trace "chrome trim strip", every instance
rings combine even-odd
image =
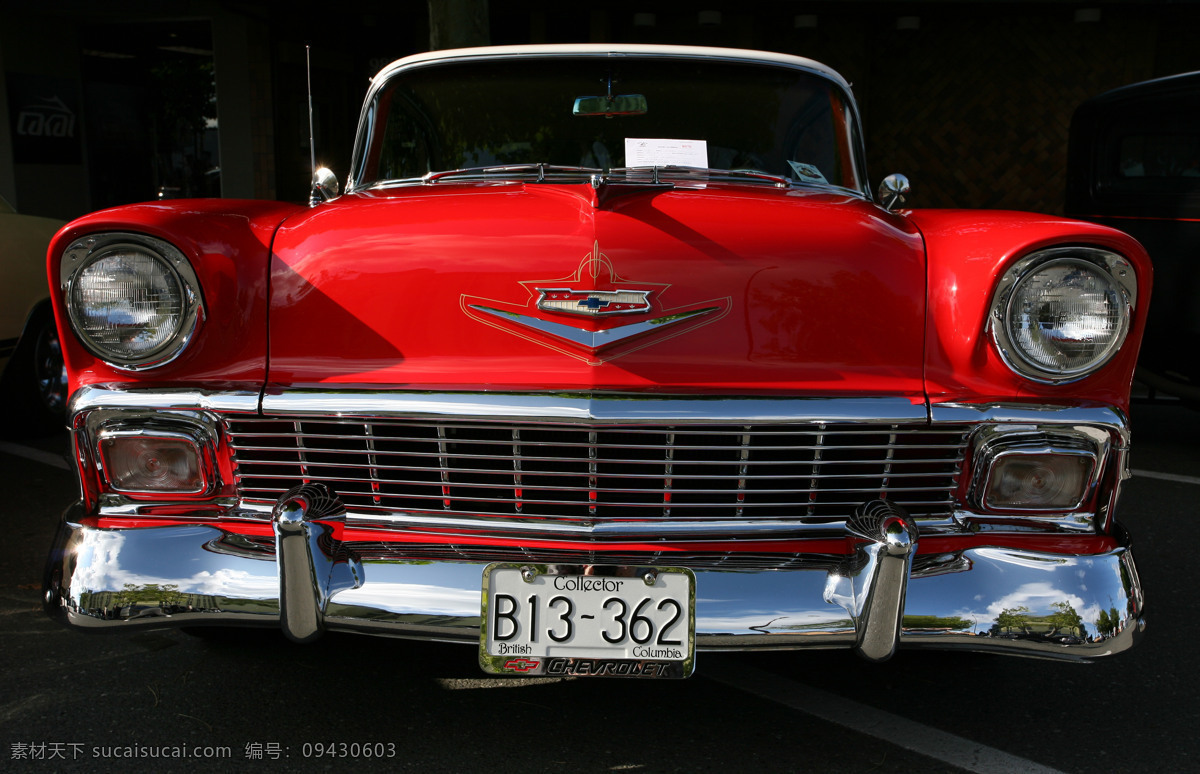
[[[1098,513],[1098,527],[1100,531],[1107,533],[1113,528],[1117,507],[1124,482],[1130,479],[1132,475],[1130,468],[1130,453],[1127,445],[1115,450],[1112,456],[1112,480],[1113,484],[1110,490],[1108,501],[1101,506]]]
[[[1095,555],[1052,554],[1025,550],[999,542],[994,546],[915,556],[906,580],[898,643],[900,648],[960,649],[1083,661],[1131,648],[1144,627],[1142,587],[1123,532],[1115,549]],[[202,525],[102,530],[80,524],[83,508],[74,505],[67,512],[47,566],[44,588],[45,612],[71,627],[115,631],[195,625],[281,626],[279,554],[290,553],[258,540]],[[699,650],[854,648],[866,642],[857,632],[870,630],[837,601],[826,601],[827,589],[850,577],[871,578],[853,554],[843,557],[809,556],[809,562],[762,570],[697,568],[696,635]],[[326,629],[479,645],[481,573],[489,561],[408,561],[402,556],[354,564],[357,544],[317,545],[340,578],[312,595]],[[1007,600],[1019,595],[1032,626],[1004,631],[998,617]],[[1056,631],[1046,623],[1065,603],[1079,615],[1081,631]],[[882,628],[891,627],[885,611],[895,606],[896,583],[886,584],[891,590],[880,603],[865,603]],[[868,645],[868,655],[886,651],[889,636]],[[177,577],[163,577],[164,568],[177,568]]]
[[[1040,512],[1028,511],[1007,513],[983,512],[974,509],[960,508],[953,512],[952,519],[958,533],[973,532],[1027,532],[1034,530],[1049,533],[1071,534],[1104,532],[1104,526],[1096,524],[1096,514],[1090,511],[1072,512]],[[924,534],[930,534],[931,526],[925,519],[917,517]]]
[[[131,388],[121,385],[88,385],[77,390],[71,398],[67,415],[72,416],[84,411],[102,408],[144,410],[196,410],[238,414],[258,414],[259,391],[215,391],[186,388],[151,389]]]
[[[899,424],[930,421],[935,429],[940,424],[1024,423],[1046,425],[1101,426],[1117,434],[1128,445],[1128,418],[1115,407],[994,402],[982,403],[950,402],[927,405],[921,397],[839,397],[662,395],[645,393],[591,392],[536,393],[475,392],[423,392],[417,391],[288,389],[268,388],[261,398],[261,413],[272,415],[383,418],[459,417],[504,420],[543,418],[555,421],[655,422],[840,423]],[[260,392],[246,390],[218,391],[189,388],[143,389],[120,385],[86,385],[73,393],[69,414],[99,408],[198,410],[251,415],[260,413]]]
[[[424,516],[415,513],[381,514],[348,513],[345,521],[357,527],[373,527],[432,535],[460,535],[465,531],[486,534],[490,536],[505,535],[519,536],[522,543],[535,543],[567,538],[630,539],[644,539],[652,537],[696,537],[740,536],[746,538],[831,535],[840,533],[844,522],[814,523],[801,520],[711,519],[661,519],[642,522],[606,522],[565,523],[548,519],[533,523],[500,518],[474,519],[436,515]]]
[[[268,390],[262,401],[262,413],[275,416],[353,417],[358,418],[406,418],[455,417],[501,421],[520,420],[590,423],[746,423],[841,423],[901,424],[927,421],[927,408],[921,400],[898,397],[870,398],[831,398],[692,396],[616,393],[432,393],[387,391],[334,393],[322,390]]]
[[[409,56],[390,63],[372,79],[372,90],[379,89],[378,83],[394,74],[414,67],[477,59],[531,58],[542,57],[585,57],[589,58],[633,56],[668,58],[696,58],[758,64],[776,64],[815,73],[834,81],[848,92],[851,85],[832,68],[813,60],[789,54],[743,49],[653,44],[582,43],[578,44],[533,44],[510,46],[495,46],[426,52]]]
[[[1100,426],[1116,434],[1124,445],[1128,445],[1128,419],[1122,412],[1112,406],[1077,406],[1021,403],[978,403],[953,402],[949,403],[935,403],[930,406],[930,421],[935,428],[938,424],[994,424],[999,423],[1041,425],[1079,425],[1086,431],[1086,426]]]

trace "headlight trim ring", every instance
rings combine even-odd
[[[74,240],[64,253],[60,269],[60,289],[73,331],[86,349],[112,367],[129,371],[147,370],[163,366],[175,360],[189,345],[205,316],[200,284],[192,266],[182,251],[166,241],[144,234],[128,232],[103,232]],[[84,318],[84,311],[76,306],[75,291],[83,273],[98,262],[116,256],[122,251],[142,254],[157,264],[166,277],[178,287],[180,307],[176,329],[142,353],[132,355],[104,346],[89,333]]]
[[[1124,257],[1112,251],[1090,246],[1059,246],[1033,252],[1012,264],[1001,277],[994,292],[987,325],[1002,362],[1025,379],[1044,384],[1066,384],[1086,378],[1105,366],[1120,349],[1128,334],[1137,297],[1137,278],[1132,263]],[[1110,291],[1117,300],[1117,327],[1108,344],[1083,365],[1059,368],[1050,367],[1022,349],[1010,332],[1014,298],[1018,290],[1035,275],[1049,268],[1072,265],[1083,267],[1108,284]]]

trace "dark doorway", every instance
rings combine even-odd
[[[174,21],[157,23],[117,23],[88,26],[82,30],[84,99],[88,130],[86,142],[93,208],[164,198],[220,196],[220,169],[211,23],[204,21]]]

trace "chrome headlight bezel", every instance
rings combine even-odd
[[[976,430],[972,443],[972,474],[969,482],[967,499],[972,507],[985,514],[1063,515],[1077,512],[1091,499],[1097,490],[1108,459],[1115,445],[1109,430],[1085,425],[1042,425],[1018,423],[982,426]],[[1079,487],[1074,496],[1058,502],[1016,504],[993,501],[991,494],[997,467],[1005,462],[1024,459],[1036,461],[1048,457],[1075,460],[1084,472],[1079,481]]]
[[[988,327],[1001,359],[1013,371],[1030,380],[1046,384],[1064,384],[1082,379],[1096,372],[1111,360],[1127,337],[1137,296],[1137,277],[1131,262],[1119,254],[1095,247],[1071,246],[1039,250],[1017,261],[1006,270],[997,285],[990,308]],[[1016,292],[1044,270],[1059,266],[1072,266],[1088,272],[1108,285],[1106,292],[1113,301],[1117,318],[1113,335],[1093,356],[1081,365],[1053,367],[1039,360],[1021,347],[1011,332]]]
[[[65,251],[60,268],[60,288],[71,325],[76,336],[88,351],[113,367],[133,371],[156,368],[171,362],[185,350],[205,316],[200,284],[193,268],[183,252],[164,240],[142,234],[123,232],[109,232],[87,236],[74,241]],[[159,266],[165,279],[176,286],[180,301],[180,309],[173,328],[154,345],[134,354],[107,347],[91,335],[76,294],[83,273],[101,261],[115,256],[121,252],[132,252],[147,257]]]
[[[95,446],[105,481],[114,493],[129,495],[189,495],[208,494],[213,488],[213,473],[204,438],[197,433],[150,427],[104,428],[96,437]],[[188,486],[170,485],[170,477],[164,474],[156,478],[137,468],[126,452],[119,449],[121,445],[138,447],[140,443],[142,452],[141,457],[171,457],[172,450],[187,472],[187,476],[180,477],[192,483]],[[155,459],[168,472],[172,465]]]
[[[83,469],[95,477],[96,493],[106,507],[124,508],[132,503],[152,504],[157,502],[198,501],[222,495],[224,485],[220,468],[221,428],[219,418],[206,410],[188,409],[164,409],[128,405],[112,408],[98,408],[89,405],[82,407],[75,423],[79,441],[77,445]],[[117,440],[145,439],[151,443],[159,439],[193,454],[199,483],[188,487],[163,487],[143,486],[123,481],[115,472],[105,444]]]

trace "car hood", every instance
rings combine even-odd
[[[856,197],[836,193],[733,186],[675,189],[512,183],[496,185],[439,184],[352,194],[285,221],[275,238],[271,267],[269,390],[347,385],[388,389],[603,390],[921,395],[925,290],[924,249],[916,229]]]

